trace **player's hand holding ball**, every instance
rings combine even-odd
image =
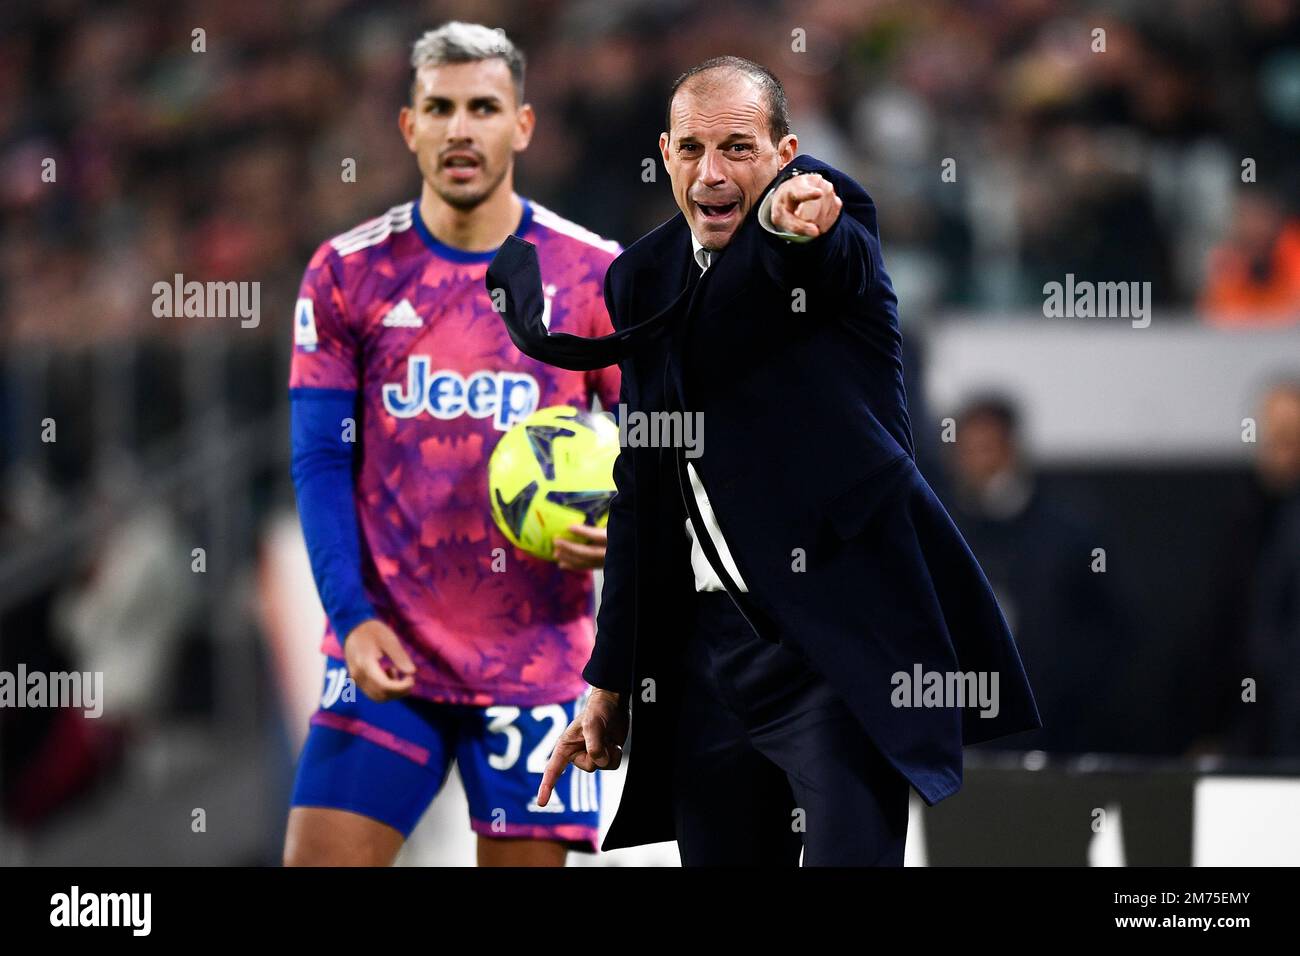
[[[772,224],[777,230],[815,239],[831,228],[837,220],[844,202],[836,195],[832,184],[819,174],[809,173],[795,176],[778,186],[773,197],[771,212]]]
[[[593,687],[583,709],[562,734],[545,769],[537,797],[537,805],[546,806],[555,785],[571,762],[580,769],[589,772],[599,769],[614,770],[619,767],[628,730],[627,713],[621,705],[619,693]]]
[[[553,542],[555,559],[558,566],[564,570],[583,571],[603,568],[607,543],[607,528],[580,524],[575,524],[568,527],[569,532],[586,539],[585,544],[557,537]]]
[[[345,658],[349,674],[365,695],[378,703],[406,696],[414,687],[415,666],[396,635],[388,626],[377,620],[371,619],[360,624],[349,633],[344,643]]]
[[[489,461],[488,480],[490,503],[495,524],[512,544],[537,558],[554,561],[561,569],[584,573],[604,566],[607,541],[606,525],[610,504],[616,492],[613,470],[620,448],[618,427],[609,415],[591,413],[572,406],[552,406],[536,411],[510,428],[497,444]]]

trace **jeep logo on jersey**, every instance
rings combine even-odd
[[[385,409],[396,418],[414,418],[425,412],[439,419],[448,420],[467,414],[475,418],[492,418],[495,428],[504,431],[537,409],[541,390],[535,378],[524,372],[480,370],[465,377],[452,370],[433,371],[430,356],[416,355],[409,358],[407,379],[404,384],[385,384],[381,390]]]

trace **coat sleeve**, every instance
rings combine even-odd
[[[618,405],[620,392],[620,369],[616,364],[584,372],[589,395],[599,397],[603,411],[615,413]],[[600,337],[608,335],[615,331],[605,296],[593,296],[590,308],[588,309],[583,334],[589,337]],[[604,286],[608,286],[609,265],[606,265]]]
[[[633,681],[633,655],[635,636],[635,510],[634,505],[635,483],[630,449],[621,449],[614,467],[614,479],[617,491],[611,503],[607,525],[608,537],[600,606],[593,652],[583,672],[584,679],[593,686],[626,695],[631,689]],[[620,388],[619,405],[626,409],[628,403],[627,378],[624,374]]]
[[[850,177],[810,157],[798,157],[786,167],[769,188],[769,193],[800,172],[818,173],[829,181],[844,204],[840,216],[830,229],[811,241],[795,242],[767,230],[761,230],[760,254],[763,268],[783,288],[814,287],[823,292],[851,296],[864,296],[871,287],[881,267],[881,260],[875,205],[866,191]]]
[[[630,449],[622,448],[615,462],[613,474],[617,492],[611,503],[607,526],[608,538],[600,605],[593,651],[582,677],[594,687],[617,692],[625,696],[632,690],[635,631],[635,479]],[[615,270],[612,266],[606,274],[605,287],[606,307],[614,327],[620,329],[627,319],[617,311],[614,276]],[[622,363],[617,405],[619,412],[632,406],[629,385],[633,372],[631,359]]]

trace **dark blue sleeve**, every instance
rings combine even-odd
[[[345,419],[356,419],[356,391],[315,388],[291,388],[291,472],[296,493],[299,515],[317,588],[325,610],[341,644],[357,625],[377,616],[365,595],[362,582],[360,537],[353,483],[353,462],[355,441],[345,441]],[[355,423],[350,431],[354,436],[360,427]]]
[[[634,452],[632,448],[620,448],[612,470],[617,492],[611,503],[607,525],[608,538],[600,606],[593,651],[581,675],[591,686],[620,693],[625,702],[633,688],[634,613],[635,609],[633,579],[635,572],[635,482],[631,457]],[[633,364],[630,359],[623,364],[618,406],[628,408]]]
[[[868,294],[882,270],[876,211],[873,201],[864,189],[850,177],[810,157],[800,156],[786,167],[767,191],[773,191],[799,171],[817,173],[829,181],[843,203],[841,214],[827,231],[811,241],[797,243],[761,229],[760,250],[765,269],[783,286],[811,284],[830,292],[850,297],[861,297]]]

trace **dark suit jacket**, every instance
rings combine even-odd
[[[1015,644],[985,577],[944,509],[916,468],[904,392],[896,298],[882,263],[873,201],[855,181],[809,156],[800,156],[768,188],[799,171],[816,171],[832,182],[845,207],[835,226],[814,241],[796,245],[760,228],[755,207],[701,278],[686,221],[680,214],[629,247],[608,269],[604,295],[616,331],[663,316],[662,330],[622,361],[622,401],[630,412],[683,410],[703,413],[703,456],[693,461],[749,594],[735,595],[759,635],[799,653],[839,691],[870,739],[930,805],[960,789],[963,745],[1041,726]],[[620,807],[603,846],[609,849],[674,838],[671,795],[680,642],[687,632],[694,586],[684,519],[693,505],[680,449],[626,447],[617,458],[604,581],[595,648],[583,676],[594,686],[623,692],[631,707],[628,774]],[[998,674],[997,717],[981,717],[975,707],[895,707],[893,674],[980,671]],[[705,535],[701,544],[719,566]]]

